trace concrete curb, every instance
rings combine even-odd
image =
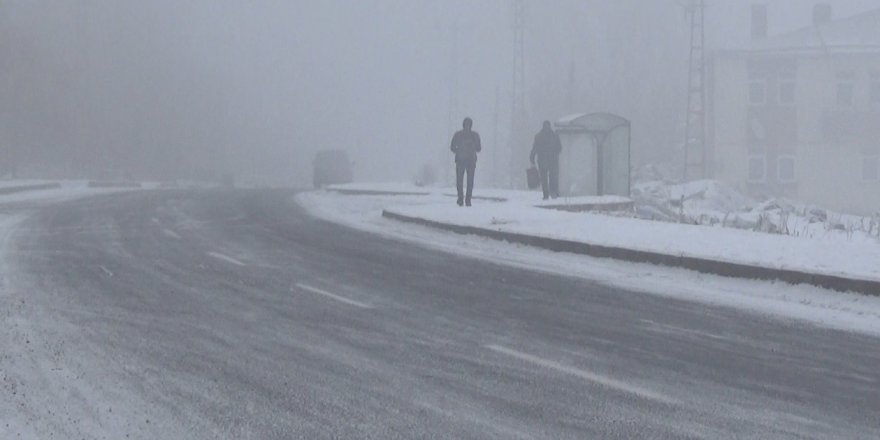
[[[590,203],[563,205],[535,205],[536,208],[555,210],[569,212],[581,212],[602,211],[606,212],[611,211],[615,212],[620,211],[629,211],[634,208],[634,204],[633,200],[628,202],[608,203],[606,204]]]
[[[782,281],[792,284],[806,284],[838,291],[859,293],[874,296],[880,296],[880,281],[860,279],[831,275],[772,268],[693,257],[679,256],[624,248],[603,246],[567,240],[542,237],[476,227],[450,224],[383,210],[383,217],[404,222],[412,223],[462,234],[470,234],[560,252],[566,252],[602,258],[609,258],[632,262],[647,263],[693,270],[704,273],[736,278]]]
[[[18,193],[23,192],[39,190],[56,189],[61,188],[61,184],[56,182],[52,182],[48,183],[36,184],[17,186],[7,187],[0,187],[0,195],[5,195]]]

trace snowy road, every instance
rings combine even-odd
[[[880,345],[875,338],[652,295],[617,290],[577,279],[525,271],[395,242],[310,218],[284,191],[136,192],[97,197],[43,207],[19,224],[6,243],[0,307],[0,438],[124,438],[433,438],[564,439],[603,438],[879,438],[880,429]]]

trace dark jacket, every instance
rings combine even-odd
[[[562,148],[561,142],[558,134],[549,128],[544,128],[536,135],[534,141],[530,156],[530,160],[533,164],[537,155],[538,163],[549,163],[557,160]]]
[[[451,143],[450,148],[455,154],[455,163],[475,163],[477,159],[477,153],[481,151],[481,141],[478,133],[472,130],[460,130],[454,134]]]

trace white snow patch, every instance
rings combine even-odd
[[[758,266],[856,278],[868,280],[880,280],[880,243],[873,241],[836,241],[830,247],[828,241],[728,228],[671,223],[589,213],[576,213],[539,209],[515,203],[493,204],[478,204],[470,209],[457,209],[448,203],[391,206],[385,209],[391,212],[448,224],[467,226],[585,243],[593,245],[631,249],[671,255],[691,257]]]
[[[234,265],[241,266],[246,266],[246,264],[234,258],[220,253],[214,252],[208,252],[207,255],[219,260],[227,262]]]
[[[505,347],[496,345],[485,345],[487,349],[499,353],[533,364],[567,374],[575,376],[584,380],[598,384],[602,386],[635,395],[643,398],[671,404],[677,402],[676,400],[650,390],[615,379],[607,377],[585,370],[562,364],[558,362],[529,354]]]
[[[102,406],[99,396],[83,386],[83,376],[74,376],[74,372],[62,367],[66,339],[75,333],[63,323],[45,316],[42,311],[54,307],[64,307],[57,304],[41,304],[26,290],[14,286],[17,275],[9,263],[8,241],[20,223],[27,218],[32,208],[94,195],[130,191],[130,189],[104,189],[88,188],[86,181],[60,181],[61,188],[31,190],[9,194],[0,194],[0,207],[5,208],[19,205],[24,209],[6,210],[0,214],[0,319],[0,390],[4,398],[0,400],[0,438],[19,438],[30,439],[49,438],[57,430],[69,433],[72,438],[86,437],[75,433],[92,432],[105,432],[117,439],[136,432],[126,422],[136,415],[120,407],[108,417],[93,410]],[[50,182],[27,180],[8,180],[0,182],[0,187],[6,188]],[[46,413],[48,408],[64,410],[65,427],[54,424],[62,418],[61,414]],[[100,266],[102,273],[108,276],[114,275],[108,268]],[[96,371],[93,365],[83,371]]]
[[[310,286],[298,283],[296,286],[299,289],[303,290],[326,297],[327,297],[342,303],[358,307],[368,309],[373,307],[371,305],[354,300],[338,295],[329,292],[325,290]]]

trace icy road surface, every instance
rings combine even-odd
[[[876,338],[731,309],[621,290],[578,279],[502,266],[374,236],[311,218],[283,191],[132,192],[59,203],[22,212],[4,229],[0,313],[0,438],[144,438],[315,439],[472,438],[477,439],[690,438],[879,438],[880,430],[880,345]]]

